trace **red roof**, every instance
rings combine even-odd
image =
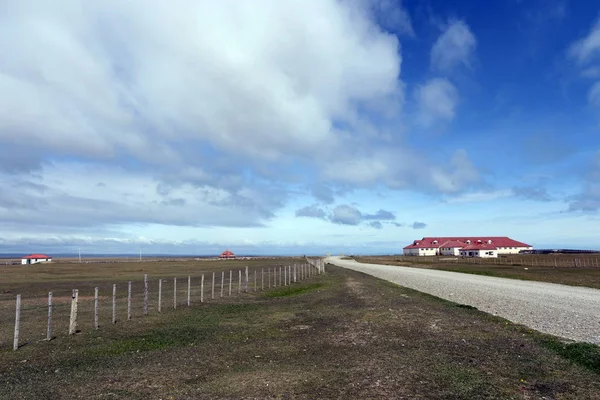
[[[411,245],[404,247],[404,249],[432,248],[449,247],[458,247],[458,244],[462,244],[461,248],[470,245],[468,244],[474,244],[481,243],[488,244],[488,240],[492,242],[490,244],[496,247],[532,247],[531,245],[511,239],[507,237],[424,237],[423,239],[414,241]]]
[[[24,256],[23,259],[51,259],[52,257],[47,255],[41,254],[29,254],[31,255]]]
[[[445,248],[461,248],[465,246],[465,243],[462,242],[457,240],[451,240],[441,244],[440,247]]]
[[[223,258],[235,258],[235,257],[234,253],[228,250],[226,250],[218,257]]]
[[[464,251],[469,250],[497,250],[497,247],[493,245],[489,245],[486,243],[477,243],[475,244],[467,245],[467,246],[460,249]]]

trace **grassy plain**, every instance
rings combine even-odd
[[[215,272],[216,288],[216,296],[220,297],[220,284],[222,276],[225,283],[224,290],[228,294],[229,272],[233,270],[232,279],[232,290],[236,293],[239,285],[239,271],[248,266],[251,273],[251,283],[253,284],[253,272],[257,270],[259,283],[261,270],[265,270],[266,279],[273,278],[273,268],[289,265],[305,263],[304,258],[258,258],[256,259],[224,260],[201,260],[155,261],[151,260],[126,262],[92,263],[57,262],[29,265],[0,266],[2,277],[0,281],[0,348],[11,347],[15,314],[15,299],[17,294],[21,294],[23,307],[21,314],[22,327],[21,332],[22,341],[31,342],[45,338],[47,315],[47,304],[48,292],[53,291],[53,321],[55,334],[62,335],[68,331],[68,316],[73,289],[78,289],[80,301],[79,309],[81,326],[90,326],[93,320],[93,304],[94,288],[99,287],[100,322],[105,324],[112,319],[112,292],[113,284],[117,284],[117,305],[118,319],[122,320],[126,317],[128,282],[132,282],[132,315],[140,315],[143,311],[143,276],[148,273],[149,285],[149,313],[156,312],[158,307],[158,279],[162,279],[162,307],[173,307],[175,285],[173,278],[178,278],[176,288],[178,304],[185,303],[187,299],[187,277],[192,276],[191,301],[200,302],[200,292],[201,276],[205,275],[204,296],[211,297],[212,272]]]
[[[393,398],[430,399],[596,399],[600,391],[600,355],[597,347],[564,342],[478,311],[389,283],[354,271],[328,266],[327,273],[288,287],[280,287],[237,295],[177,309],[104,326],[98,331],[86,329],[73,337],[60,337],[50,342],[32,343],[16,351],[0,351],[0,399],[60,399],[71,398],[102,399],[216,399],[225,398],[316,399]]]
[[[578,256],[579,261],[583,266],[576,267],[563,265],[572,265],[574,259],[572,255],[566,256],[540,255],[533,256],[523,255],[513,257],[514,262],[509,264],[495,263],[490,260],[473,260],[455,259],[447,257],[415,257],[393,256],[375,256],[355,257],[357,261],[369,263],[404,266],[451,271],[481,275],[516,279],[531,280],[577,286],[585,286],[600,289],[600,267],[593,266],[598,256],[594,255],[589,255]],[[554,260],[558,257],[561,261],[556,264],[564,266],[554,267]]]

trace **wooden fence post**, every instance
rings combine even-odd
[[[282,286],[282,268],[280,265],[279,270],[279,286]]]
[[[145,316],[148,315],[148,293],[149,295],[148,288],[148,275],[146,274],[144,274],[144,309],[143,313]]]
[[[287,266],[284,266],[284,286],[287,286]]]
[[[173,283],[174,288],[173,291],[173,308],[176,309],[177,303],[177,279],[175,276]]]
[[[127,319],[130,320],[131,320],[132,316],[131,310],[132,292],[132,284],[130,280],[128,283],[128,289],[127,308]]]
[[[228,295],[231,296],[232,294],[232,278],[233,280],[232,270],[230,270],[228,286]]]
[[[204,301],[204,274],[202,274],[201,277],[201,303],[205,302]]]
[[[244,292],[248,293],[248,287],[249,273],[248,266],[245,266],[245,277],[244,288]]]
[[[77,329],[77,324],[78,302],[78,290],[73,288],[71,307],[70,319],[69,328],[69,335],[72,335],[76,333]]]
[[[254,273],[254,292],[258,291],[257,290],[257,272],[255,268]]]
[[[158,284],[158,312],[160,313],[162,310],[162,279],[159,279]]]
[[[116,309],[117,289],[117,285],[113,283],[112,307],[112,323],[115,324],[117,323]]]
[[[94,293],[94,329],[98,330],[99,328],[99,288],[95,286]]]
[[[294,264],[293,269],[293,282],[296,283],[297,281],[297,264]]]
[[[21,294],[18,294],[16,298],[16,305],[15,322],[14,331],[13,350],[18,350],[19,346],[20,321],[21,303]]]
[[[188,276],[187,294],[187,305],[188,307],[191,306],[191,276]]]
[[[239,272],[238,287],[238,294],[242,293],[241,292],[242,280],[242,272],[241,270],[237,271]]]
[[[53,292],[49,292],[48,295],[48,312],[47,331],[47,335],[46,340],[49,341],[52,339],[52,323],[53,303]]]
[[[268,288],[271,288],[271,268],[268,268],[267,272],[268,282]]]
[[[224,295],[224,272],[223,270],[221,275],[220,290],[220,297],[223,297]]]
[[[261,268],[261,290],[264,291],[264,268]]]
[[[214,299],[215,285],[215,272],[213,272],[212,275],[212,285],[211,298]]]

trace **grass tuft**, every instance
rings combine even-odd
[[[271,291],[265,294],[266,297],[273,298],[294,296],[299,295],[310,292],[317,289],[324,287],[324,284],[320,283],[315,283],[313,284],[306,285],[302,286],[292,287],[279,288],[281,289]]]
[[[557,339],[545,338],[538,341],[543,346],[564,358],[593,372],[600,374],[600,346],[589,343],[565,343]]]
[[[468,309],[473,310],[479,310],[475,307],[470,305],[456,303],[454,306],[460,308]]]
[[[99,346],[88,349],[87,354],[93,356],[116,356],[130,353],[145,352],[177,347],[181,347],[193,345],[207,340],[213,337],[217,327],[210,327],[202,326],[196,327],[188,326],[177,329],[157,329],[148,334],[137,337],[117,340],[111,343],[103,344]]]

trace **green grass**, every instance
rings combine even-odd
[[[285,297],[296,296],[310,292],[324,287],[325,285],[322,283],[315,283],[301,286],[291,286],[278,289],[270,291],[265,293],[265,297],[272,298]]]
[[[564,358],[572,362],[598,374],[600,374],[600,346],[588,343],[565,343],[559,340],[552,338],[542,338],[537,341],[544,347],[549,349]]]

